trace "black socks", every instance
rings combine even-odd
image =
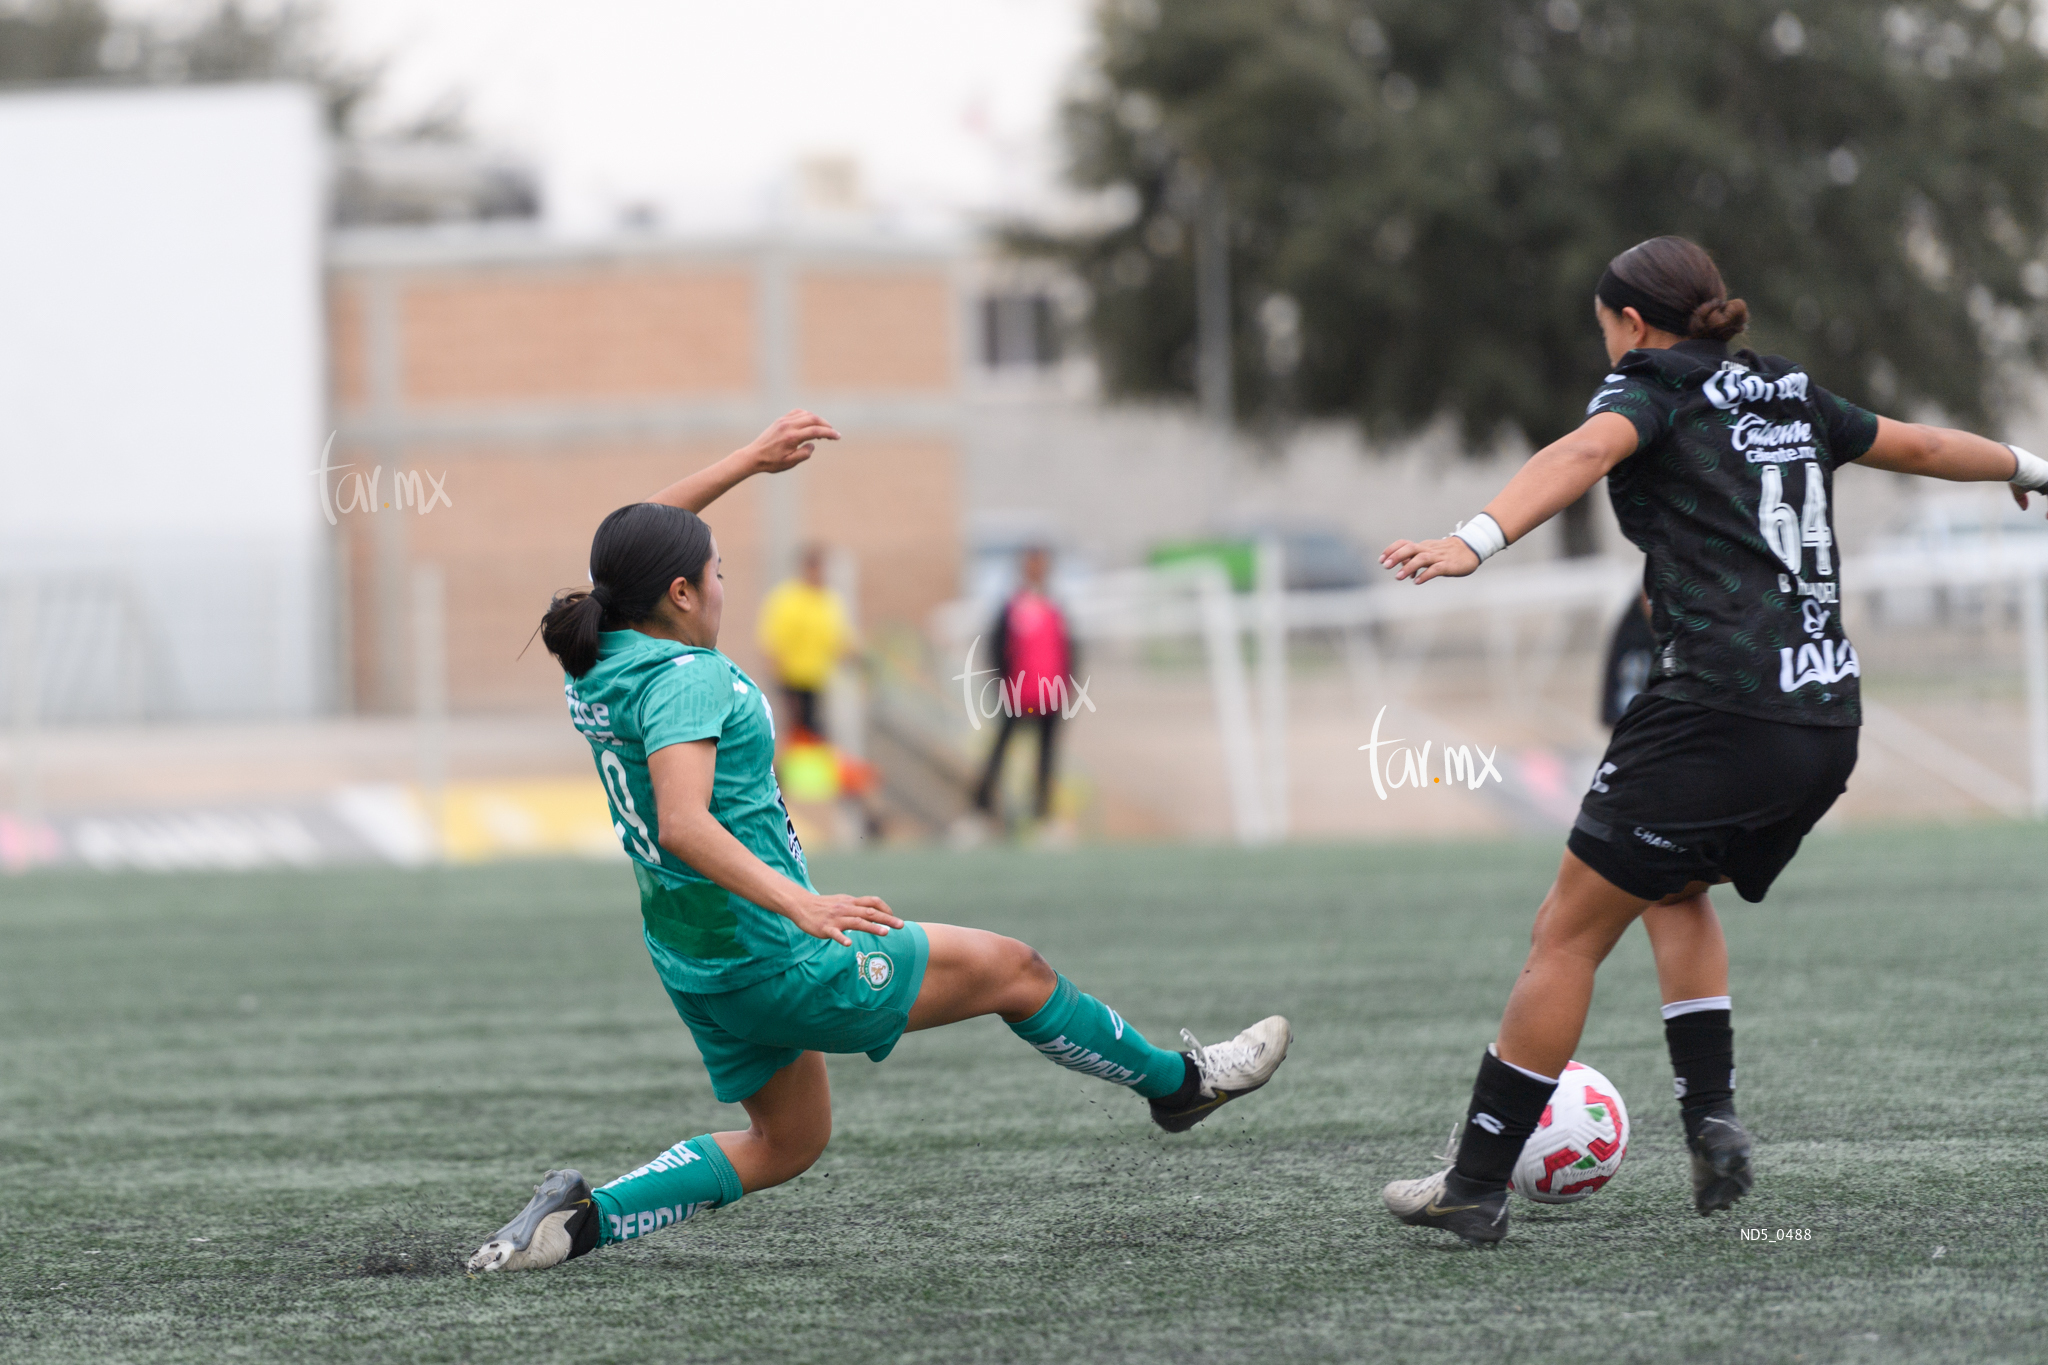
[[[1185,1064],[1185,1073],[1182,1085],[1174,1092],[1150,1102],[1164,1109],[1173,1110],[1185,1109],[1196,1103],[1200,1096],[1200,1072],[1192,1056],[1183,1052],[1182,1057]]]
[[[1481,1062],[1465,1124],[1461,1130],[1454,1166],[1459,1196],[1497,1190],[1508,1182],[1525,1141],[1534,1131],[1556,1087],[1556,1082],[1537,1079],[1500,1060],[1490,1049]],[[1710,1113],[1732,1111],[1734,1086],[1733,1030],[1729,1008],[1688,1011],[1664,1022],[1686,1137],[1692,1141]]]
[[[602,1227],[602,1218],[595,1205],[594,1201],[587,1197],[574,1206],[575,1211],[564,1226],[571,1238],[571,1248],[565,1259],[574,1259],[595,1249],[599,1244]]]
[[[1690,1012],[1665,1020],[1665,1032],[1675,1079],[1674,1084],[1688,1141],[1696,1137],[1703,1120],[1713,1111],[1733,1108],[1734,1065],[1731,1011],[1725,1008]]]
[[[1527,1138],[1533,1133],[1555,1089],[1556,1081],[1537,1079],[1501,1061],[1490,1049],[1481,1061],[1466,1122],[1461,1132],[1453,1170],[1470,1191],[1478,1186],[1490,1191],[1505,1187]]]

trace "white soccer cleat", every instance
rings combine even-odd
[[[1285,1058],[1293,1037],[1288,1019],[1275,1015],[1258,1022],[1228,1041],[1204,1047],[1188,1030],[1181,1030],[1187,1056],[1197,1069],[1200,1080],[1196,1095],[1185,1106],[1175,1107],[1170,1100],[1151,1100],[1152,1119],[1168,1132],[1184,1132],[1229,1101],[1266,1085]]]
[[[570,1170],[550,1171],[524,1209],[480,1248],[467,1264],[471,1273],[540,1269],[549,1268],[587,1252],[597,1245],[599,1226],[588,1186],[578,1171]]]

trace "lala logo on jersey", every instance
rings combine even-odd
[[[1853,647],[1846,641],[1823,640],[1801,645],[1795,650],[1789,646],[1780,649],[1781,666],[1779,679],[1782,693],[1790,693],[1811,683],[1831,684],[1849,676],[1860,677],[1860,663]]]

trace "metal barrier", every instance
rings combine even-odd
[[[1640,563],[1611,559],[1547,561],[1416,586],[1391,582],[1349,591],[1285,592],[1279,545],[1262,543],[1256,589],[1234,593],[1220,565],[1199,563],[1112,572],[1094,579],[1086,593],[1065,603],[1076,637],[1084,641],[1198,640],[1205,650],[1236,835],[1245,844],[1283,839],[1288,831],[1285,752],[1288,637],[1308,631],[1344,634],[1356,666],[1376,673],[1386,667],[1370,640],[1376,627],[1417,624],[1431,628],[1450,617],[1477,616],[1484,622],[1489,657],[1504,696],[1540,683],[1557,664],[1571,612],[1614,613],[1641,580]],[[1938,761],[1962,774],[1958,785],[1997,809],[2048,817],[2048,545],[2005,542],[1965,548],[1883,551],[1845,560],[1840,581],[1849,597],[1904,589],[2012,587],[2018,591],[2030,782],[2023,799],[2010,782],[1950,750]],[[931,625],[943,657],[956,657],[994,609],[987,601],[963,600],[939,608]],[[1886,745],[1923,764],[1937,761],[1930,749],[1941,744],[1879,706],[1872,711]],[[1256,689],[1245,668],[1245,635],[1259,640]],[[1523,623],[1548,616],[1524,657],[1519,637]],[[1417,654],[1426,653],[1433,637],[1427,631]]]

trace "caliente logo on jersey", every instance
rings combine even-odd
[[[1783,463],[1815,458],[1812,424],[1800,420],[1773,422],[1757,413],[1743,413],[1738,417],[1730,437],[1732,446],[1752,464]]]

